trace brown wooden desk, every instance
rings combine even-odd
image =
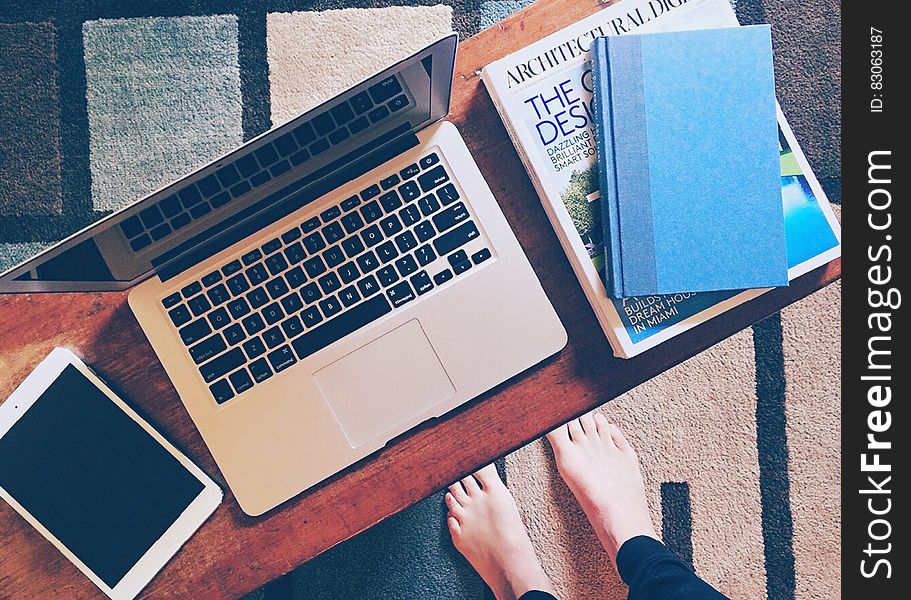
[[[773,291],[628,362],[613,358],[609,345],[597,324],[521,164],[477,73],[484,65],[603,7],[594,0],[542,0],[461,44],[457,65],[451,119],[459,127],[569,333],[569,344],[560,354],[445,418],[417,429],[377,454],[258,519],[242,514],[128,307],[125,293],[0,296],[0,398],[4,398],[55,345],[72,347],[155,426],[215,478],[227,491],[224,504],[146,589],[145,596],[159,598],[236,598],[287,572],[316,555],[440,489],[456,479],[525,444],[562,423],[618,395],[841,276],[840,259],[797,280],[790,287]],[[0,501],[0,598],[87,598],[103,595],[6,504]]]

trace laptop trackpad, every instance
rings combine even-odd
[[[402,423],[455,394],[455,390],[418,320],[412,320],[316,372],[314,376],[323,395],[339,422],[351,446],[355,448]]]

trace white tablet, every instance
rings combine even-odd
[[[133,599],[219,505],[223,494],[216,484],[124,403],[70,351],[56,348],[0,407],[0,495],[111,598]]]

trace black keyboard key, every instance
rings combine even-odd
[[[357,282],[357,286],[364,298],[368,297],[381,290],[377,281],[373,275],[368,275]]]
[[[345,233],[341,225],[337,222],[333,222],[323,228],[322,233],[328,244],[333,244],[344,237]]]
[[[259,359],[250,364],[248,368],[255,382],[259,383],[267,379],[272,376],[272,372],[266,360],[267,359]]]
[[[142,221],[146,228],[151,228],[156,226],[164,221],[164,218],[157,205],[154,205],[138,213]]]
[[[241,176],[234,164],[229,164],[215,172],[216,176],[223,187],[228,188],[241,180]]]
[[[439,210],[440,206],[439,202],[434,195],[427,195],[420,199],[417,204],[424,216],[429,216],[438,210]]]
[[[418,295],[422,295],[430,291],[434,286],[430,276],[424,271],[422,271],[411,277],[410,281],[414,290],[415,290]]]
[[[417,198],[421,194],[418,184],[413,181],[409,181],[398,188],[400,194],[403,201],[409,202]]]
[[[268,354],[268,359],[274,370],[277,373],[291,366],[297,362],[297,360],[294,356],[294,354],[289,346],[286,345]]]
[[[245,332],[239,323],[235,323],[223,330],[223,335],[229,346],[233,346],[246,339]]]
[[[433,240],[434,247],[439,255],[446,255],[470,241],[480,236],[478,229],[472,221],[467,221],[455,228]]]
[[[350,123],[348,126],[349,129],[352,134],[356,134],[364,130],[370,126],[370,122],[366,116],[361,116]]]
[[[219,354],[227,349],[227,345],[220,334],[216,334],[202,341],[189,349],[189,353],[195,364],[200,364]]]
[[[184,344],[188,346],[203,338],[211,333],[211,329],[208,323],[205,319],[200,318],[182,327],[178,332]]]
[[[276,275],[287,269],[289,265],[285,258],[282,254],[276,253],[266,258],[265,263],[269,271],[272,275]]]
[[[380,187],[376,184],[374,184],[361,191],[360,196],[363,202],[367,202],[381,193]]]
[[[246,270],[245,273],[248,279],[252,285],[258,285],[264,281],[269,277],[268,271],[264,265],[260,263],[253,266]]]
[[[354,112],[347,102],[344,102],[330,109],[331,114],[337,124],[342,125],[348,122],[354,118]]]
[[[120,223],[121,230],[127,238],[133,238],[143,232],[144,226],[139,217],[134,215],[126,219]]]
[[[277,299],[285,295],[289,290],[289,288],[283,277],[279,276],[265,283],[265,287],[272,299]]]
[[[298,149],[298,144],[295,140],[293,133],[289,132],[277,138],[273,143],[275,148],[282,157],[287,157]]]
[[[306,258],[307,258],[307,253],[302,246],[297,241],[285,248],[285,258],[287,258],[289,264],[295,265]]]
[[[364,222],[359,213],[357,212],[351,212],[342,217],[340,221],[346,232],[350,234],[358,230],[364,226]]]
[[[262,337],[269,349],[273,349],[282,344],[286,340],[279,326],[275,326],[267,330],[263,333]]]
[[[291,339],[304,332],[304,326],[298,316],[291,316],[280,324],[285,336],[289,339]]]
[[[258,313],[254,313],[243,319],[241,322],[247,334],[251,336],[255,335],[264,329],[265,329],[266,325],[262,318]]]
[[[396,97],[391,101],[387,105],[391,112],[396,112],[404,108],[408,105],[408,98],[403,94]]]
[[[183,209],[177,197],[172,195],[166,198],[159,203],[159,207],[165,217],[170,218],[175,216],[180,213]]]
[[[181,296],[179,292],[176,292],[162,299],[162,303],[165,309],[170,308],[178,304],[181,300]]]
[[[151,237],[147,234],[143,234],[130,241],[130,245],[133,251],[137,252],[148,246],[152,243]]]
[[[315,156],[329,149],[330,145],[328,140],[324,139],[320,139],[310,145],[309,150],[311,155]]]
[[[361,275],[357,267],[353,261],[349,261],[343,265],[338,270],[338,274],[344,284],[350,283],[356,280]]]
[[[210,313],[207,317],[213,329],[221,329],[229,324],[231,320],[227,312],[224,308],[219,308]]]
[[[372,225],[362,231],[360,235],[367,247],[372,247],[379,243],[383,240],[383,235],[378,226],[376,225]]]
[[[376,123],[387,117],[389,114],[389,110],[384,106],[380,106],[368,112],[368,116],[371,122],[372,123]]]
[[[261,309],[262,315],[268,324],[274,324],[281,320],[285,316],[277,301]]]
[[[210,391],[215,401],[219,404],[221,404],[229,400],[234,397],[234,393],[227,380],[223,379],[210,385]]]
[[[462,222],[469,218],[469,214],[463,202],[459,203],[449,207],[433,217],[433,221],[436,228],[441,233]]]
[[[414,228],[414,232],[420,243],[421,242],[425,242],[430,239],[434,237],[436,233],[432,225],[429,221],[424,221]]]
[[[332,268],[344,262],[345,258],[344,254],[340,246],[336,245],[331,247],[322,253],[322,256],[328,268]]]
[[[437,196],[442,204],[446,206],[459,199],[460,195],[453,184],[450,183],[436,191]]]
[[[312,124],[308,121],[297,127],[293,132],[295,138],[298,144],[302,147],[307,146],[317,139],[317,135],[313,128]]]
[[[277,177],[282,174],[285,173],[291,169],[291,165],[289,161],[285,160],[277,163],[270,167],[269,172],[272,177]]]
[[[190,321],[192,317],[189,310],[186,306],[181,305],[171,309],[168,313],[170,318],[176,327],[180,327]]]
[[[189,213],[193,219],[197,219],[211,212],[211,208],[208,202],[204,202],[197,205],[190,209]]]
[[[304,246],[310,254],[315,254],[326,247],[326,243],[319,231],[317,231],[303,238],[303,244]]]
[[[448,181],[449,177],[446,171],[442,165],[438,165],[430,170],[425,172],[418,176],[418,182],[424,193],[426,193],[431,190]]]
[[[359,236],[354,235],[342,241],[341,245],[349,259],[353,258],[364,251],[365,247]]]
[[[394,214],[391,214],[381,219],[379,223],[383,232],[387,237],[391,237],[403,229],[402,224],[398,217]]]
[[[235,260],[222,267],[222,272],[226,277],[231,275],[241,270],[242,266],[239,260]]]
[[[441,285],[446,282],[452,279],[454,276],[450,269],[446,269],[438,273],[433,277],[434,281],[437,285]]]
[[[411,287],[407,281],[403,281],[386,290],[386,294],[391,302],[393,307],[396,308],[414,299],[415,295]]]
[[[204,197],[211,198],[221,191],[222,187],[214,174],[210,174],[195,183]]]
[[[329,134],[328,139],[331,144],[335,145],[340,143],[346,139],[350,137],[350,133],[348,132],[347,128],[343,127],[336,130]]]
[[[213,271],[202,278],[202,283],[208,287],[213,285],[222,279],[222,274],[218,271]]]
[[[264,169],[267,168],[279,160],[279,155],[275,148],[269,142],[255,151],[253,153],[259,163]]]
[[[300,289],[299,293],[305,303],[310,304],[318,300],[322,297],[322,293],[315,282],[312,282]]]
[[[238,319],[250,313],[251,309],[247,301],[243,298],[236,298],[228,303],[227,308],[229,312],[234,319]]]
[[[415,253],[418,262],[421,266],[425,266],[437,258],[437,256],[430,244],[426,244],[418,249]]]
[[[181,289],[181,293],[184,298],[189,298],[196,295],[202,290],[202,286],[200,282],[194,282],[185,286]]]
[[[199,316],[210,310],[211,306],[209,302],[204,295],[201,294],[187,301],[187,305],[195,316]]]
[[[392,75],[367,89],[374,103],[380,104],[401,93],[402,88],[396,76]]]
[[[319,136],[325,136],[335,128],[335,124],[329,112],[327,111],[316,116],[311,121],[316,131]]]
[[[149,233],[152,239],[155,241],[161,240],[171,232],[171,227],[166,223],[162,223],[162,224],[152,229]]]
[[[318,217],[313,217],[301,224],[301,228],[304,233],[308,233],[320,227],[321,223]]]
[[[236,160],[235,164],[242,177],[247,178],[260,170],[260,168],[253,154],[248,154]]]
[[[319,279],[319,284],[324,294],[330,294],[341,287],[341,283],[335,273],[329,273]]]
[[[403,180],[407,180],[411,178],[416,176],[420,172],[420,168],[415,162],[400,171],[400,175]]]
[[[357,94],[349,100],[351,106],[357,114],[362,114],[372,108],[374,104],[367,92],[365,91]]]
[[[395,237],[395,242],[401,252],[404,253],[409,251],[417,246],[417,241],[414,235],[411,231],[404,231],[403,233]]]
[[[247,291],[251,287],[243,273],[238,273],[238,274],[230,278],[226,281],[228,288],[235,297]]]
[[[258,336],[243,343],[242,347],[247,356],[252,360],[265,353],[267,349],[263,341]],[[253,370],[253,364],[266,361],[262,358],[261,361],[257,361],[250,365],[251,373]]]
[[[379,197],[379,201],[386,213],[389,213],[399,208],[403,204],[398,194],[395,190],[392,190]]]
[[[302,235],[301,230],[297,227],[292,228],[281,235],[281,239],[285,244],[289,244],[300,238]]]
[[[338,317],[319,326],[292,341],[292,345],[299,358],[303,359],[381,317],[391,311],[389,303],[383,295],[377,295],[353,307]]]
[[[271,177],[268,171],[264,170],[257,173],[250,178],[250,182],[254,187],[258,187],[262,185],[271,179]]]
[[[457,264],[453,265],[453,270],[456,275],[460,274],[466,271],[472,267],[472,263],[467,260],[457,263]]]
[[[243,264],[249,266],[257,261],[262,258],[262,254],[259,249],[255,249],[243,255],[242,258]]]
[[[432,153],[420,159],[419,164],[422,169],[426,169],[430,167],[439,162],[439,158],[436,153]]]
[[[229,379],[235,391],[239,394],[249,389],[253,386],[253,382],[246,370],[247,369],[241,369],[229,375]]]
[[[477,265],[485,261],[491,257],[491,251],[487,247],[472,254],[471,258],[473,263]]]
[[[219,284],[214,287],[210,288],[206,293],[209,299],[214,306],[217,306],[231,299],[231,296],[224,284]]]
[[[399,254],[393,242],[391,240],[377,246],[376,253],[381,263],[385,264],[396,258]]]
[[[374,270],[380,266],[379,260],[378,259],[373,251],[368,251],[355,260],[363,273],[368,273]]]
[[[313,306],[302,311],[301,316],[303,322],[308,328],[313,327],[323,320],[322,314],[319,311],[317,306]]]
[[[335,296],[330,296],[325,298],[319,302],[320,309],[327,319],[330,318],[342,310],[341,304]]]
[[[360,212],[366,222],[370,224],[383,216],[383,212],[377,201],[371,201],[360,208]]]
[[[314,278],[324,273],[327,269],[325,264],[320,256],[314,256],[302,263],[307,274],[310,278]]]
[[[388,190],[398,184],[401,180],[397,174],[393,174],[385,178],[380,181],[380,185],[383,190]]]
[[[191,222],[191,216],[185,212],[172,219],[170,223],[173,229],[177,230],[185,226]]]
[[[263,287],[258,287],[247,294],[246,298],[253,309],[256,309],[264,305],[269,301],[269,296]]]
[[[190,186],[186,187],[178,192],[178,196],[182,205],[188,208],[194,206],[202,201],[203,197],[199,190],[196,186],[191,184]]]
[[[399,280],[399,276],[393,265],[389,265],[378,270],[377,275],[379,282],[384,288]]]
[[[301,310],[304,306],[300,296],[297,292],[292,292],[281,299],[281,304],[286,314],[291,314]]]
[[[293,289],[303,285],[307,281],[307,277],[300,266],[296,266],[285,273],[285,277],[289,286]]]
[[[243,365],[246,360],[243,353],[240,348],[235,348],[219,356],[202,365],[199,369],[205,381],[210,382],[221,377]]]
[[[357,195],[353,195],[340,203],[340,208],[344,211],[349,211],[360,204],[360,199]]]
[[[414,258],[410,255],[406,255],[396,261],[395,264],[400,273],[404,277],[406,277],[417,270],[418,266]]]
[[[468,256],[465,250],[459,250],[448,257],[449,264],[453,266],[457,264],[468,260]]]
[[[310,154],[307,150],[303,148],[291,155],[288,160],[292,166],[298,166],[302,164],[310,158]]]
[[[340,291],[338,295],[341,301],[345,307],[349,307],[360,301],[361,297],[354,285],[351,285]]]
[[[226,192],[222,192],[213,197],[210,201],[212,208],[218,208],[228,203],[232,198],[231,194],[235,194],[234,198],[237,197],[251,189],[249,185],[245,182],[241,182],[232,188],[230,193]]]
[[[251,184],[246,181],[241,181],[230,188],[230,197],[237,198],[249,192],[252,188]],[[215,199],[213,199],[211,204],[215,205]]]

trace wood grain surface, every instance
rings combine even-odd
[[[594,0],[541,0],[461,44],[456,69],[451,118],[466,140],[568,332],[569,344],[561,353],[441,419],[417,428],[377,453],[258,519],[242,514],[127,305],[125,293],[97,293],[0,296],[0,398],[4,398],[55,345],[72,348],[139,412],[226,489],[224,504],[142,593],[145,598],[236,598],[289,571],[327,549],[441,489],[454,480],[542,435],[556,426],[616,396],[840,277],[840,259],[797,279],[790,287],[772,291],[630,361],[614,358],[478,75],[483,66],[603,7]],[[0,501],[0,598],[99,598],[103,595],[8,505]]]

